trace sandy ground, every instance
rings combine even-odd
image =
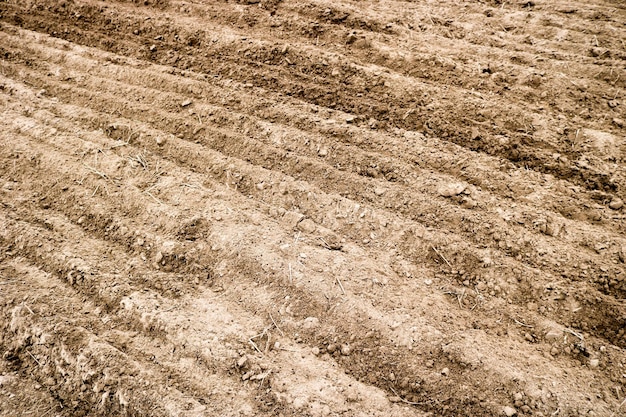
[[[11,416],[626,416],[626,138],[626,4],[619,1],[534,1],[126,0],[0,0],[0,415]]]

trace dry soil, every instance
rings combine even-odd
[[[0,0],[0,414],[4,416],[548,416],[626,416],[626,111],[626,3],[614,0],[459,1],[299,0]]]

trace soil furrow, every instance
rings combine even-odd
[[[365,377],[365,375],[367,374],[363,373],[364,374],[358,373],[363,376],[360,377]],[[396,370],[396,373],[400,375],[402,374],[399,374],[400,370]],[[439,407],[442,405],[440,404],[435,407]],[[320,263],[323,264],[325,264],[325,262]],[[99,222],[95,222],[96,224]],[[308,304],[310,305],[310,301]],[[308,299],[311,301],[313,300]],[[430,391],[431,393],[433,392],[431,391]],[[428,394],[431,395],[433,394]],[[461,363],[463,363],[462,361]],[[388,364],[387,366],[389,366]],[[361,372],[363,372],[362,370]],[[448,401],[447,399],[446,401]],[[49,152],[48,153],[49,155]],[[397,352],[396,353],[397,355]]]
[[[84,0],[0,1],[0,352],[0,415],[142,415],[475,416],[620,415],[626,405],[626,289],[624,91],[626,85],[624,7],[607,1],[501,2],[328,1]]]
[[[381,170],[394,177],[397,170],[408,174],[398,182],[404,182],[408,188],[403,188],[396,184],[387,184],[381,188],[387,195],[382,206],[375,194],[377,184],[369,185],[368,179],[345,175],[310,157],[295,157],[281,149],[273,148],[271,139],[263,143],[237,137],[231,133],[210,128],[198,134],[183,134],[183,138],[189,139],[233,157],[243,159],[267,168],[277,168],[289,175],[315,183],[327,192],[334,192],[354,198],[377,209],[392,209],[414,221],[418,221],[428,227],[447,227],[451,230],[462,223],[461,231],[476,242],[519,258],[532,266],[546,267],[545,260],[541,260],[549,239],[541,237],[541,233],[559,237],[562,242],[589,248],[589,255],[582,255],[579,261],[589,265],[600,290],[621,297],[623,284],[620,276],[622,268],[604,265],[606,252],[613,252],[616,259],[622,244],[619,238],[599,235],[576,236],[576,223],[566,222],[550,213],[504,213],[503,218],[514,218],[513,222],[491,222],[485,226],[481,213],[472,217],[471,212],[461,209],[441,209],[441,203],[429,203],[431,196],[419,199],[414,194],[410,200],[406,198],[410,193],[409,189],[432,190],[436,193],[445,178],[432,178],[426,181],[419,179],[420,172],[407,173],[408,169],[395,168],[399,163],[386,163],[394,169],[386,169],[384,165],[371,169],[372,158],[363,157],[362,161],[371,160],[361,177],[376,177]],[[189,125],[187,116],[153,111],[139,104],[133,107],[122,103],[113,97],[102,94],[98,99],[92,98],[86,90],[73,89],[65,93],[60,89],[48,84],[53,91],[69,98],[85,97],[84,102],[88,103],[87,96],[99,106],[118,108],[122,115],[128,118],[142,119],[151,113],[158,113],[153,116],[147,116],[147,120],[163,129],[170,129],[169,134],[180,133],[180,129],[189,131],[192,126],[196,130],[195,124]],[[463,194],[456,200],[464,207],[468,202],[488,207],[492,205],[503,206],[497,202],[485,200],[476,189],[470,193]],[[571,276],[584,278],[587,273],[560,269],[558,259],[568,258],[572,250],[567,248],[561,253],[555,253],[556,257],[550,266],[557,275]],[[258,190],[254,183],[242,178],[237,185],[243,193],[267,195],[268,191]],[[155,92],[143,90],[139,92],[128,90],[126,96],[139,96],[150,99]],[[318,210],[315,214],[304,212],[320,223],[325,223]],[[158,153],[158,145],[139,139],[143,146],[150,146]],[[359,190],[351,195],[352,184],[360,184]],[[181,97],[163,98],[163,105]],[[324,172],[324,182],[320,183],[318,172]],[[209,116],[207,123],[211,126],[213,118]],[[126,86],[118,85],[117,90],[124,90]],[[502,215],[502,208],[497,208],[497,214]],[[283,209],[290,209],[289,205],[282,204]],[[296,151],[296,145],[286,146]],[[349,159],[343,166],[352,164]],[[531,235],[527,234],[526,228],[530,228]],[[440,222],[449,218],[447,224]],[[115,101],[106,102],[108,97]],[[396,183],[399,178],[392,178]]]
[[[369,84],[377,85],[379,81],[359,70],[344,68],[355,77],[356,83],[328,85],[328,80],[332,78],[330,69],[313,62],[304,61],[298,64],[298,72],[285,71],[281,66],[270,75],[266,74],[267,58],[274,56],[275,47],[253,46],[249,57],[240,58],[238,53],[232,54],[237,47],[229,41],[222,46],[219,42],[205,59],[196,59],[192,62],[174,62],[174,66],[197,69],[202,72],[219,73],[266,88],[279,89],[285,93],[315,103],[357,113],[367,119],[372,117],[375,123],[388,123],[393,126],[415,128],[415,123],[409,120],[413,117],[431,133],[470,148],[506,157],[518,164],[569,179],[591,189],[600,189],[614,192],[618,186],[608,176],[596,173],[589,165],[555,164],[551,156],[556,151],[567,156],[570,161],[579,158],[567,148],[554,149],[554,145],[547,145],[528,134],[531,124],[530,119],[526,115],[513,116],[515,110],[508,105],[509,117],[496,124],[496,132],[501,129],[507,138],[506,143],[496,137],[491,129],[479,124],[469,130],[466,119],[462,125],[453,126],[447,124],[445,114],[450,114],[446,108],[436,109],[431,113],[421,110],[428,103],[419,103],[412,99],[406,100],[395,94],[391,105],[386,87],[368,88]],[[485,117],[475,113],[486,103],[467,97],[464,113],[479,121]],[[154,59],[164,63],[173,64],[167,55],[158,49],[153,53],[140,53],[137,57]],[[222,71],[224,61],[233,58],[239,65],[248,67],[248,71]],[[132,47],[125,45],[120,49],[113,43],[108,50],[127,53],[131,50],[139,50],[142,46]],[[196,47],[183,46],[184,55],[176,57],[191,56],[199,57],[203,55],[201,51],[192,52]],[[89,38],[88,34],[68,31],[69,40],[80,38],[83,43]],[[421,97],[424,92],[419,89],[410,93],[408,97]],[[49,26],[56,16],[43,11],[48,14],[45,26]],[[208,65],[213,56],[220,57],[219,63]],[[78,23],[82,25],[97,24],[81,19]],[[294,80],[285,83],[275,74]],[[171,32],[171,28],[164,27],[156,32]],[[323,85],[315,80],[320,77],[326,77]],[[154,32],[136,36],[137,37],[154,36]],[[164,40],[173,49],[180,47]],[[91,15],[89,10],[83,10],[81,15]],[[352,98],[359,95],[363,96],[359,102]],[[481,139],[468,142],[469,136]],[[58,9],[59,13],[71,13],[64,9]],[[132,36],[126,38],[125,43],[131,42]],[[408,85],[402,85],[403,90],[407,89]],[[120,30],[120,26],[116,24],[116,30]],[[398,107],[400,101],[406,103]]]

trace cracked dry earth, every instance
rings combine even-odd
[[[0,0],[0,415],[6,416],[626,416],[626,156],[625,152],[626,4],[620,1],[526,1],[134,0]]]

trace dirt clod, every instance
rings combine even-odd
[[[503,413],[508,417],[511,417],[517,415],[517,410],[514,408],[509,406],[505,406],[503,409]]]

